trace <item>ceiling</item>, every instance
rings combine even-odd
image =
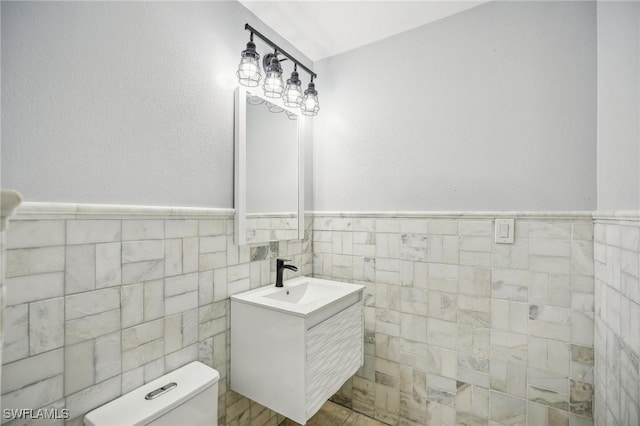
[[[488,0],[478,1],[432,0],[412,1],[314,1],[304,0],[282,1],[238,0],[260,19],[313,61],[332,56],[371,43],[443,18],[486,2]]]

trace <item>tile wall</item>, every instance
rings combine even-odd
[[[296,213],[288,213],[283,214],[272,214],[266,215],[248,214],[246,220],[245,226],[246,230],[246,241],[251,244],[255,242],[272,240],[275,241],[294,240],[298,239],[298,222]]]
[[[592,425],[594,317],[593,228],[591,214],[516,217],[515,245],[496,244],[493,240],[493,218],[472,214],[455,217],[403,215],[397,217],[320,215],[314,217],[313,276],[360,283],[367,286],[365,304],[365,365],[333,399],[358,411],[392,425],[500,425]]]
[[[132,218],[110,216],[106,218],[50,215],[34,220],[34,216],[13,218],[7,233],[6,296],[4,302],[4,344],[2,354],[2,408],[67,408],[71,414],[67,424],[80,425],[85,413],[169,371],[198,359],[221,373],[219,412],[221,424],[276,424],[282,417],[228,390],[229,295],[267,284],[274,280],[274,257],[285,256],[301,267],[299,274],[311,275],[311,220],[306,240],[237,247],[233,240],[233,220],[231,214],[182,218],[174,214],[166,217]],[[16,421],[9,424],[23,424],[29,422]]]
[[[640,286],[639,282],[640,218],[636,215],[627,218],[615,217],[596,217],[594,250],[595,264],[595,348],[595,414],[596,424],[612,426],[640,424],[640,376],[639,372],[640,352]]]

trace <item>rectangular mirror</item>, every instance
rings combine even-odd
[[[299,111],[286,107],[280,99],[268,99],[258,92],[259,88],[251,89],[241,86],[235,90],[235,165],[234,196],[236,235],[236,243],[240,245],[273,241],[304,239],[304,215],[303,150],[304,120]]]

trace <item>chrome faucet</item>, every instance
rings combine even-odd
[[[275,286],[278,287],[283,287],[283,273],[284,269],[288,269],[294,271],[294,272],[299,271],[297,267],[293,265],[288,265],[284,263],[289,261],[291,260],[281,259],[277,259],[277,271],[276,282]]]

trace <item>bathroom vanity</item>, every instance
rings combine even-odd
[[[231,389],[303,425],[363,364],[363,290],[365,286],[306,277],[301,277],[284,282],[284,287],[268,286],[231,296]]]

